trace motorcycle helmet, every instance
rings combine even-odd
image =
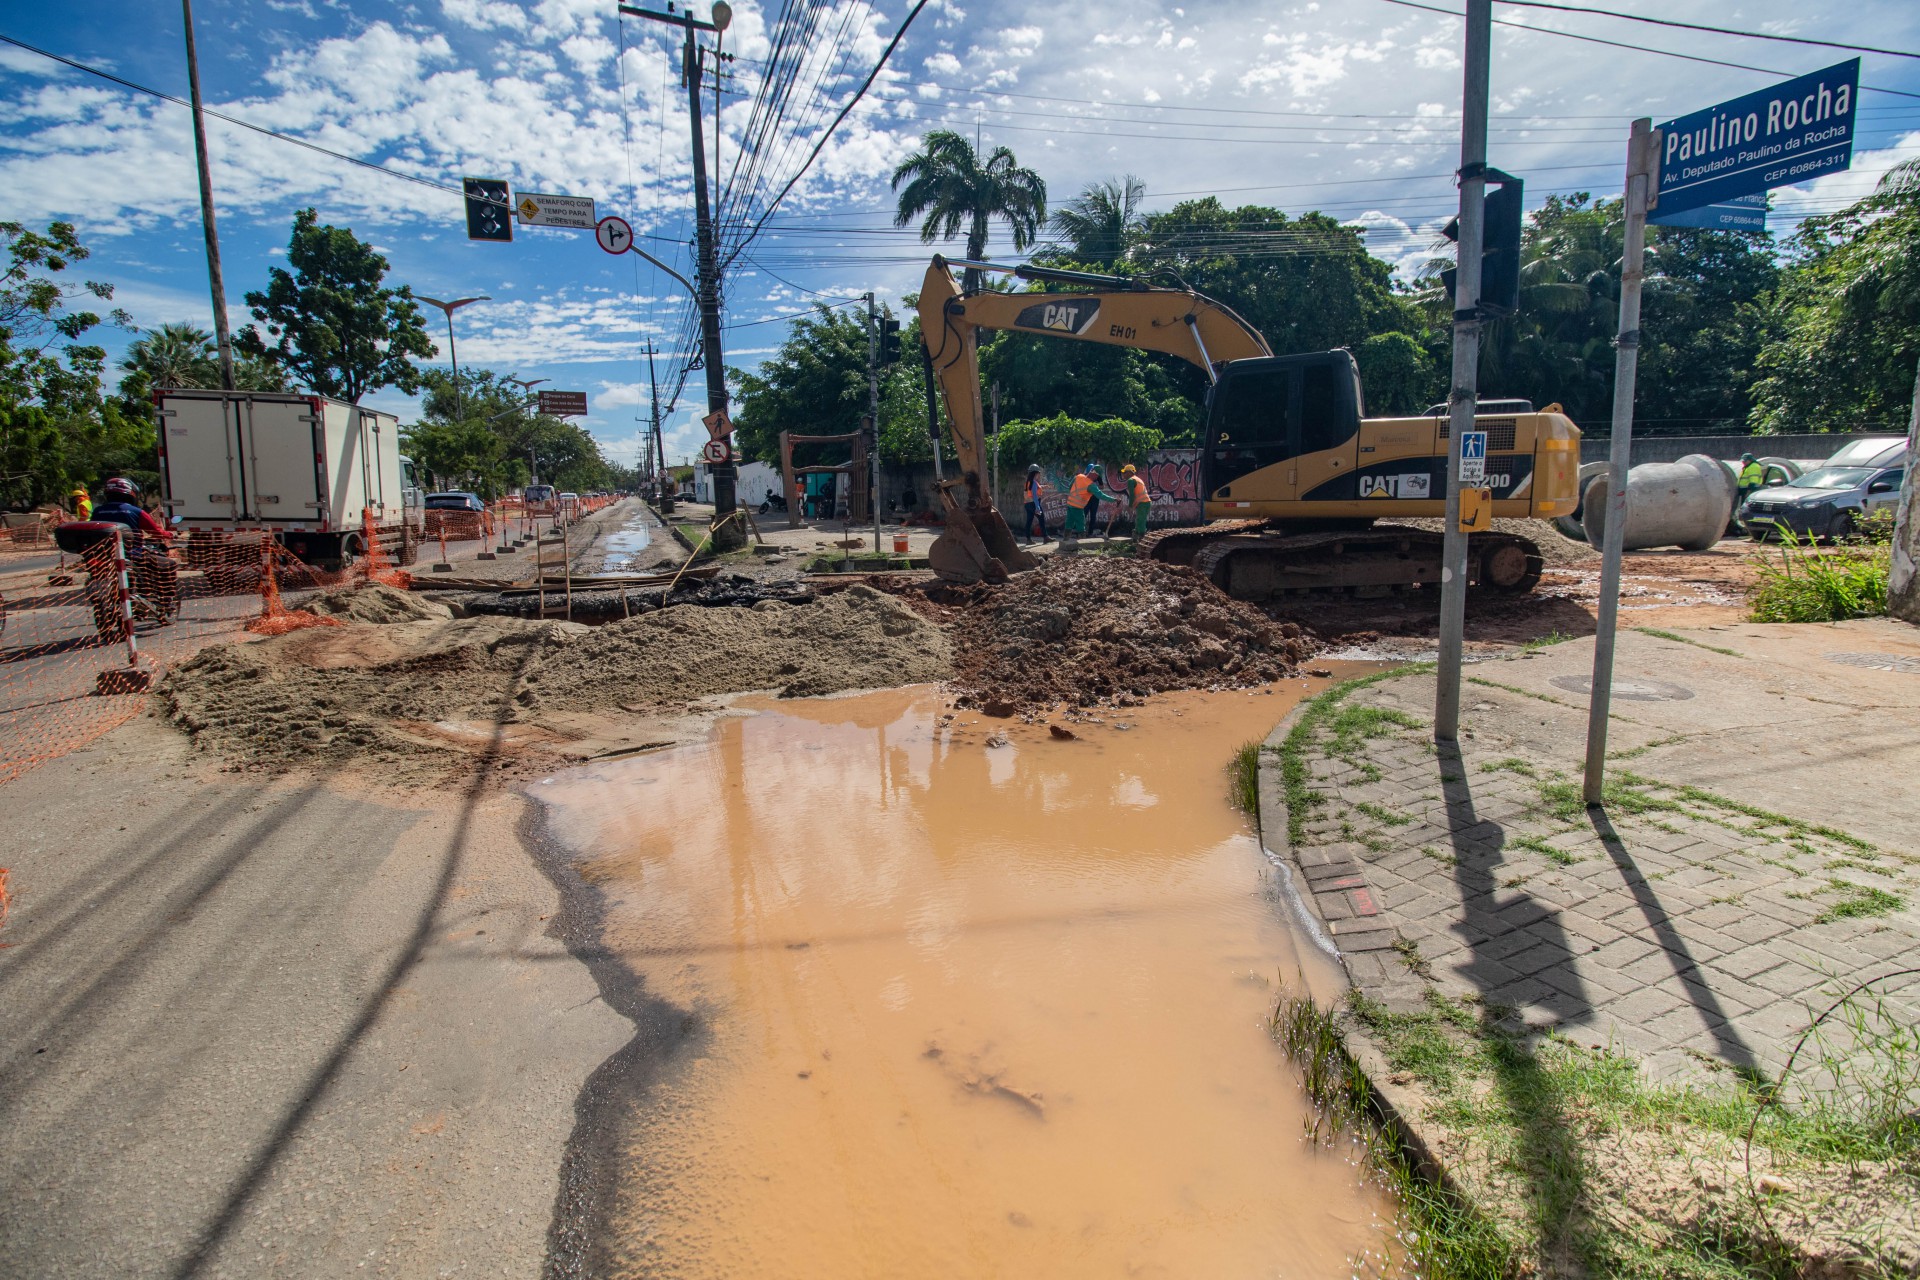
[[[1039,464],[1035,463],[1030,463],[1027,469],[1027,474],[1032,475],[1039,474],[1042,470]]]
[[[138,505],[141,496],[139,487],[132,481],[124,477],[115,477],[106,481],[102,488],[104,497]]]

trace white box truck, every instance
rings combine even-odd
[[[420,491],[412,486],[401,456],[397,417],[314,395],[168,388],[156,392],[162,501],[174,526],[189,533],[189,561],[202,558],[192,551],[273,537],[306,563],[329,569],[342,567],[366,552],[367,531],[395,563],[412,563],[424,521]]]

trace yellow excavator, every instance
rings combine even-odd
[[[982,481],[987,466],[976,336],[980,330],[1005,330],[1170,353],[1198,366],[1210,380],[1200,452],[1200,489],[1208,525],[1155,531],[1141,540],[1137,553],[1198,569],[1235,597],[1256,600],[1298,591],[1353,590],[1362,594],[1439,582],[1442,565],[1442,533],[1377,521],[1444,515],[1449,422],[1445,415],[1366,420],[1358,366],[1346,349],[1276,357],[1262,335],[1228,307],[1191,290],[1157,287],[1133,278],[1028,266],[1011,267],[934,256],[916,304],[931,367],[945,397],[960,475],[938,481],[946,526],[931,552],[931,568],[950,582],[995,581],[1037,563],[1018,546]],[[1494,517],[1548,519],[1576,510],[1580,432],[1555,406],[1539,412],[1479,414],[1475,427],[1488,433],[1486,473]],[[1488,531],[1469,538],[1470,583],[1508,593],[1527,593],[1539,580],[1542,562],[1538,545],[1513,533]],[[1069,288],[1056,292],[960,292],[953,269],[971,267]]]

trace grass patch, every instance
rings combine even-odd
[[[1828,923],[1844,919],[1869,918],[1889,914],[1899,910],[1904,906],[1904,900],[1900,895],[1874,887],[1860,885],[1834,877],[1830,882],[1830,891],[1841,893],[1840,897],[1814,918],[1816,924]]]
[[[1355,804],[1354,808],[1364,815],[1391,826],[1397,827],[1409,825],[1414,820],[1408,816],[1369,802],[1362,801]]]
[[[1517,757],[1509,757],[1497,761],[1487,762],[1481,765],[1482,772],[1511,772],[1524,777],[1532,778],[1536,777],[1535,771],[1530,763]]]
[[[1886,610],[1891,548],[1883,545],[1848,546],[1824,552],[1800,543],[1789,533],[1777,554],[1752,557],[1761,577],[1750,598],[1750,619],[1757,622],[1826,622],[1881,615]]]
[[[1343,710],[1342,703],[1353,692],[1380,682],[1431,669],[1431,664],[1408,664],[1345,681],[1330,688],[1303,705],[1298,716],[1279,749],[1282,783],[1288,811],[1288,838],[1296,846],[1304,842],[1306,825],[1310,811],[1326,800],[1313,786],[1308,756],[1321,730]],[[1399,726],[1395,721],[1356,716],[1345,721],[1349,754],[1358,748],[1363,725],[1387,731],[1386,725]],[[1400,712],[1387,713],[1417,727],[1421,722]],[[1358,711],[1376,710],[1368,708],[1344,708]],[[1336,731],[1336,751],[1340,739]]]
[[[1524,833],[1509,837],[1508,846],[1533,852],[1561,866],[1568,866],[1581,860],[1578,856],[1549,843],[1547,839],[1531,833]]]
[[[1262,744],[1261,740],[1252,740],[1242,745],[1236,752],[1229,766],[1231,799],[1235,805],[1257,821],[1259,816],[1258,776],[1259,760]]]
[[[1503,683],[1475,676],[1469,676],[1465,678],[1467,682],[1485,687],[1493,688],[1561,706],[1572,706],[1559,698]]]
[[[1521,647],[1522,653],[1529,653],[1572,640],[1574,637],[1568,634],[1555,631],[1543,636],[1527,641]]]
[[[1654,793],[1651,788],[1661,785],[1622,770],[1614,770],[1603,780],[1602,806],[1614,814],[1639,815],[1656,812],[1688,812],[1678,801]],[[1571,823],[1582,819],[1586,809],[1582,784],[1561,780],[1551,780],[1540,783],[1539,789],[1541,797],[1553,817],[1560,821]]]
[[[1641,633],[1673,642],[1689,645],[1725,655],[1743,658],[1747,656],[1732,649],[1703,643],[1670,631],[1649,627],[1639,627],[1634,629]]]
[[[1436,1277],[1509,1277],[1541,1274],[1717,1280],[1804,1275],[1807,1258],[1780,1249],[1737,1176],[1716,1184],[1695,1182],[1693,1170],[1736,1162],[1746,1135],[1799,1185],[1798,1205],[1820,1205],[1815,1187],[1853,1186],[1891,1202],[1903,1193],[1920,1148],[1920,1032],[1876,996],[1853,992],[1809,1038],[1801,1077],[1778,1086],[1727,1072],[1704,1084],[1654,1085],[1626,1054],[1511,1029],[1501,1010],[1449,999],[1429,989],[1424,1008],[1398,1013],[1355,993],[1345,1011],[1321,1009],[1305,998],[1283,997],[1272,1019],[1273,1034],[1300,1070],[1319,1112],[1311,1127],[1316,1136],[1345,1132],[1358,1138],[1369,1165],[1404,1202],[1408,1273]],[[1441,1144],[1461,1195],[1449,1195],[1423,1179],[1380,1122],[1370,1084],[1345,1051],[1344,1035],[1357,1025],[1379,1050],[1396,1084],[1417,1086],[1408,1118]],[[1849,1233],[1853,1225],[1843,1204],[1827,1227]],[[1659,1189],[1686,1186],[1684,1197]],[[1902,1274],[1886,1268],[1860,1274]]]
[[[1800,836],[1817,835],[1867,854],[1877,853],[1878,849],[1872,843],[1839,829],[1824,825],[1808,823],[1752,805],[1737,801],[1691,785],[1682,785],[1672,789],[1681,799],[1756,819],[1767,825],[1781,826]],[[1644,785],[1647,780],[1635,779]]]

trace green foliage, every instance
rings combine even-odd
[[[1230,794],[1235,805],[1257,821],[1259,814],[1258,780],[1259,758],[1262,747],[1261,741],[1257,739],[1243,744],[1236,752],[1230,764]]]
[[[1147,451],[1160,447],[1160,433],[1117,418],[1089,421],[1057,414],[1050,418],[1004,423],[999,437],[1002,469],[1024,467],[1027,463],[1062,461],[1079,463],[1091,460],[1139,463]],[[1107,488],[1112,492],[1118,478],[1109,476]]]
[[[130,327],[130,318],[117,309],[105,317],[83,304],[111,301],[114,287],[101,281],[76,281],[65,273],[90,255],[70,223],[55,221],[42,233],[17,222],[0,222],[0,244],[5,246],[5,271],[0,273],[0,475],[6,476],[5,502],[26,506],[63,498],[76,484],[91,485],[113,473],[130,473],[137,479],[152,479],[154,439],[150,428],[102,400],[100,381],[105,365],[105,349],[84,339],[104,321]]]
[[[1010,148],[995,146],[983,163],[970,141],[952,130],[935,130],[923,136],[922,149],[903,160],[892,173],[891,187],[899,194],[895,225],[904,227],[921,217],[920,238],[926,244],[952,239],[965,229],[967,258],[978,261],[985,256],[991,221],[997,219],[1007,224],[1016,253],[1032,245],[1047,217],[1045,183],[1035,171],[1020,166]],[[979,272],[968,268],[964,285],[970,290],[977,287]]]
[[[1752,558],[1761,576],[1749,599],[1750,619],[1757,622],[1827,622],[1885,614],[1892,549],[1887,545],[1845,546],[1826,551],[1797,543],[1790,534],[1776,556],[1765,555]]]
[[[1145,194],[1145,182],[1129,173],[1125,178],[1088,183],[1080,194],[1052,213],[1052,228],[1071,243],[1071,257],[1082,262],[1111,268],[1127,258],[1140,241],[1146,225],[1140,206]]]
[[[314,392],[355,403],[372,391],[391,385],[409,393],[417,391],[421,379],[412,359],[436,355],[409,288],[383,288],[388,262],[346,228],[319,225],[313,208],[296,213],[287,258],[294,272],[272,267],[266,289],[244,295],[255,320],[266,326],[266,337],[251,323],[235,336],[240,352],[280,364]]]
[[[1842,919],[1870,918],[1895,912],[1904,907],[1904,900],[1900,895],[1872,886],[1864,886],[1835,878],[1830,881],[1831,890],[1841,895],[1815,918],[1815,924],[1827,923]]]
[[[423,370],[419,379],[424,391],[421,420],[410,428],[404,443],[414,461],[448,487],[469,489],[491,498],[530,480],[535,458],[541,480],[564,490],[586,490],[613,487],[620,479],[588,431],[565,420],[532,412],[524,390],[489,369],[462,369],[457,398],[450,370]]]
[[[1380,417],[1409,416],[1421,413],[1430,402],[1435,388],[1436,362],[1433,354],[1410,333],[1394,331],[1369,336],[1356,345],[1354,353],[1360,369],[1367,415]]]
[[[1789,245],[1791,261],[1775,297],[1771,333],[1758,361],[1762,377],[1754,388],[1753,425],[1768,432],[1903,430],[1911,402],[1916,358],[1920,358],[1920,165],[1910,160],[1890,170],[1873,195],[1837,213],[1805,220]]]

